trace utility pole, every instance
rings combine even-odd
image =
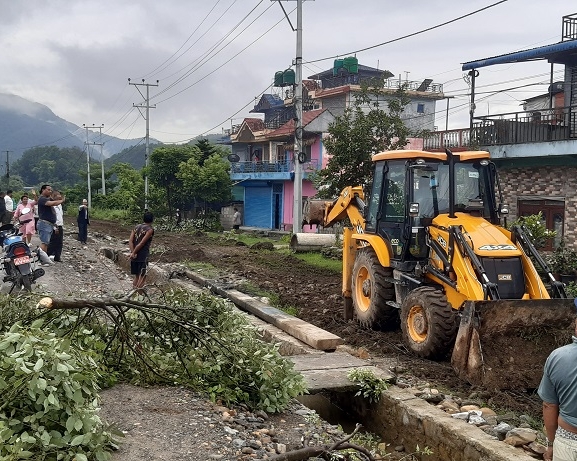
[[[141,83],[132,83],[130,77],[128,80],[129,85],[134,85],[143,98],[145,103],[141,104],[133,104],[133,108],[134,107],[138,108],[140,112],[146,122],[146,136],[145,141],[146,145],[145,152],[145,168],[149,167],[148,166],[149,158],[149,109],[157,107],[155,105],[151,106],[149,103],[149,89],[151,86],[158,87],[158,79],[155,84],[144,83],[146,82],[143,78]],[[148,210],[148,198],[149,194],[148,179],[148,173],[146,170],[145,179],[145,210]],[[146,87],[146,97],[140,90],[140,86]],[[139,109],[146,108],[145,115]]]
[[[11,188],[10,187],[10,179],[9,160],[9,155],[11,151],[7,150],[3,152],[7,153],[6,154],[6,171],[7,185],[7,189]]]
[[[101,169],[102,191],[102,195],[106,195],[105,188],[105,180],[104,171],[103,154],[102,131],[104,124],[97,126],[94,124],[90,127],[85,124],[82,125],[86,130],[87,161],[88,183],[88,203],[89,209],[91,206],[91,197],[90,164],[89,145],[100,145]],[[99,137],[100,143],[93,142],[89,142],[89,129],[98,130],[100,134]]]
[[[89,131],[89,127],[84,124],[83,123],[83,127],[85,127],[86,131],[86,140],[85,145],[86,143],[87,161],[87,186],[88,194],[87,199],[88,203],[88,207],[91,208],[91,181],[90,164]]]
[[[303,0],[297,0],[297,25],[296,29],[297,37],[296,42],[295,73],[295,83],[294,102],[296,115],[295,126],[294,160],[293,225],[293,233],[300,232],[302,225],[302,164],[305,160],[305,155],[303,151],[303,129],[302,125],[303,113],[302,80],[302,8]],[[281,0],[278,0],[280,4],[282,8]],[[291,23],[291,29],[295,30]]]

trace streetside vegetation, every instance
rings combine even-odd
[[[346,186],[367,185],[372,181],[372,156],[385,150],[402,149],[406,146],[411,132],[402,118],[403,112],[409,101],[403,90],[398,90],[394,98],[385,94],[382,81],[376,81],[361,86],[361,91],[354,94],[353,104],[345,109],[344,114],[335,118],[328,129],[329,135],[324,141],[327,151],[331,156],[326,168],[313,175],[309,175],[318,191],[318,198],[335,198]],[[388,99],[387,104],[382,103]]]
[[[29,458],[51,460],[107,460],[117,441],[115,433],[98,418],[98,390],[120,381],[141,385],[162,384],[185,386],[228,404],[244,404],[251,408],[274,412],[281,411],[291,399],[306,390],[302,377],[294,371],[291,363],[279,355],[277,347],[261,341],[254,328],[241,316],[235,313],[229,303],[206,292],[192,293],[181,290],[172,290],[146,302],[133,299],[63,300],[45,298],[37,305],[33,298],[0,297],[0,459],[20,459]]]

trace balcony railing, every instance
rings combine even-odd
[[[231,163],[231,174],[248,173],[288,173],[293,171],[293,164],[289,162],[277,163],[263,161],[265,162],[239,162]],[[318,170],[320,165],[318,160],[312,160],[303,164],[302,165],[303,171],[305,172]]]
[[[577,139],[577,109],[573,107],[560,108],[510,113],[476,118],[473,127],[473,144],[480,146],[529,143],[559,141]],[[424,140],[424,150],[442,150],[446,148],[466,148],[470,146],[470,128],[435,132]]]
[[[440,84],[430,82],[401,80],[388,78],[390,79],[383,80],[384,88],[391,89],[397,89],[404,88],[405,90],[416,91],[420,91],[430,93],[443,93],[443,86]],[[323,79],[322,84],[323,88],[325,89],[348,85],[360,85],[364,83],[369,84],[375,80],[375,77],[368,76],[364,76],[357,74],[346,74]]]

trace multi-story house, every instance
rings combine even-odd
[[[500,170],[500,180],[505,195],[504,199],[510,205],[511,219],[541,212],[548,228],[557,231],[556,242],[550,242],[547,249],[557,244],[563,237],[568,245],[576,245],[577,241],[577,14],[562,17],[563,33],[561,42],[535,48],[468,62],[463,65],[463,71],[476,72],[480,68],[494,65],[539,60],[545,60],[552,65],[564,65],[564,82],[550,84],[548,94],[526,100],[523,111],[474,117],[469,128],[438,132],[424,140],[425,149],[435,150],[447,147],[456,151],[474,148],[489,151]],[[479,81],[483,76],[474,74]]]
[[[264,114],[263,118],[247,118],[239,125],[232,127],[230,134],[232,149],[231,177],[237,188],[242,187],[241,197],[244,204],[244,225],[259,228],[288,230],[293,228],[294,178],[294,134],[295,130],[294,85],[281,87],[279,94],[267,94],[262,96],[251,112]],[[303,201],[317,193],[309,175],[326,166],[329,157],[323,144],[323,140],[334,117],[342,114],[354,102],[354,93],[360,91],[362,83],[377,78],[385,83],[385,88],[379,102],[386,111],[388,99],[393,98],[401,86],[411,100],[405,111],[406,123],[414,130],[433,130],[436,100],[443,99],[442,88],[428,79],[422,82],[412,82],[404,80],[392,80],[390,72],[359,65],[355,58],[346,58],[342,60],[336,60],[334,68],[312,76],[303,81],[303,149],[305,156],[303,167],[302,192]],[[305,231],[315,230],[306,226]]]

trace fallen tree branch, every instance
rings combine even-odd
[[[272,461],[302,461],[310,459],[308,458],[321,457],[324,459],[331,459],[330,454],[336,451],[349,450],[354,450],[363,455],[369,461],[376,461],[369,450],[362,446],[355,444],[349,442],[360,429],[362,426],[358,423],[353,432],[342,439],[337,441],[330,445],[310,446],[304,442],[304,448],[299,449],[277,455],[269,459]]]

